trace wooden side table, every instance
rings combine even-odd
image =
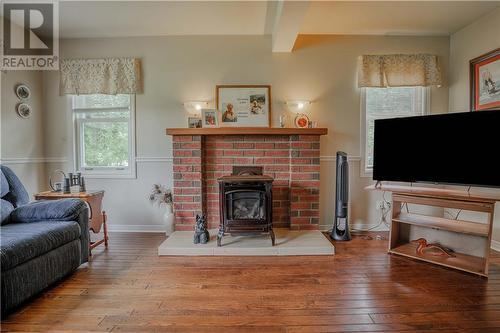
[[[69,193],[46,191],[35,194],[35,200],[54,200],[70,198],[75,198],[80,199],[86,202],[90,210],[89,219],[89,229],[95,234],[99,233],[102,226],[103,230],[103,239],[94,242],[90,242],[90,250],[103,243],[107,249],[108,245],[108,241],[109,239],[107,231],[107,223],[106,225],[107,217],[105,211],[102,211],[102,201],[104,194],[104,190],[99,190],[97,191],[91,191],[75,193]]]

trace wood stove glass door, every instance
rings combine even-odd
[[[265,191],[255,190],[247,190],[243,189],[241,190],[235,190],[226,192],[226,206],[227,210],[226,212],[228,221],[233,221],[258,220],[265,221],[266,217],[266,195]]]

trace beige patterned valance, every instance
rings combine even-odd
[[[60,67],[60,91],[61,95],[68,94],[73,94],[77,95],[82,94],[130,94],[142,92],[141,68],[141,63],[140,59],[134,58],[107,58],[103,59],[71,59],[61,60]]]
[[[426,54],[395,54],[393,55],[364,55],[359,57],[358,78],[358,87],[389,87],[412,86],[441,86],[441,73],[437,56]]]

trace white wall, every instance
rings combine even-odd
[[[21,180],[31,196],[41,190],[46,188],[47,182],[45,167],[43,120],[44,115],[43,100],[43,95],[42,72],[36,71],[11,71],[7,72],[1,72],[1,83],[0,134],[1,147],[0,156],[1,163],[11,168]],[[27,119],[20,118],[16,111],[16,105],[20,102],[15,92],[15,87],[20,83],[27,84],[31,89],[32,95],[28,102],[32,107],[33,112],[31,117]]]
[[[430,53],[438,55],[446,77],[448,66],[449,39],[445,37],[328,36],[300,36],[293,53],[272,53],[270,36],[185,36],[181,37],[152,37],[62,40],[61,45],[61,58],[87,58],[121,56],[142,57],[144,80],[144,93],[136,97],[137,155],[141,159],[137,164],[138,178],[133,180],[111,180],[95,179],[87,181],[89,188],[102,188],[106,190],[104,202],[111,228],[161,230],[161,212],[147,203],[147,194],[153,181],[171,185],[171,138],[165,135],[165,127],[186,127],[187,116],[182,106],[182,101],[207,100],[214,105],[215,84],[272,84],[273,126],[277,125],[279,114],[284,111],[284,101],[291,99],[307,99],[313,101],[309,115],[323,127],[328,127],[330,133],[321,139],[321,178],[321,222],[325,229],[330,227],[333,219],[335,173],[333,156],[337,150],[343,150],[357,158],[360,153],[360,130],[359,91],[356,86],[356,71],[357,57],[362,54],[391,53]],[[59,75],[55,72],[46,72],[44,76],[46,114],[43,121],[46,129],[45,144],[46,157],[67,157],[69,162],[62,166],[67,170],[72,170],[73,148],[69,97],[58,95]],[[359,158],[351,162],[351,210],[353,222],[371,225],[378,222],[378,213],[374,207],[375,200],[380,199],[380,194],[364,191],[363,187],[371,183],[370,178],[359,178]],[[448,90],[444,88],[432,89],[431,108],[433,113],[443,113],[448,111]],[[58,162],[47,165],[48,171],[61,166]]]
[[[500,7],[492,12],[452,35],[450,39],[450,71],[449,104],[449,112],[465,112],[470,111],[469,88],[469,61],[474,58],[500,47]],[[497,202],[493,236],[496,249],[500,250],[500,206]],[[476,218],[478,214],[467,214],[466,218]],[[493,192],[499,193],[499,190],[489,190]],[[493,144],[492,149],[497,148]],[[480,190],[485,191],[485,189]]]

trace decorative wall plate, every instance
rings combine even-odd
[[[31,106],[26,103],[19,103],[16,108],[16,110],[18,114],[20,117],[25,119],[30,117],[32,113],[32,110]]]
[[[18,98],[22,100],[26,100],[30,98],[31,94],[30,88],[25,84],[20,84],[16,86],[15,91]]]
[[[309,124],[309,118],[304,114],[298,114],[295,118],[295,126],[298,128],[308,128]]]

